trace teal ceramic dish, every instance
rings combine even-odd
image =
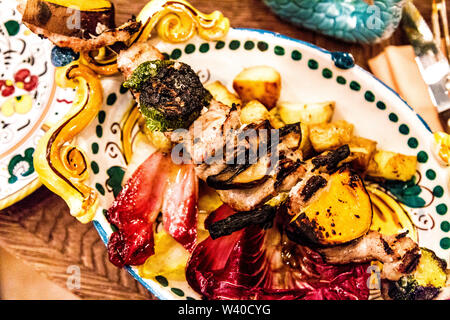
[[[371,4],[363,0],[263,0],[265,4],[271,8],[271,10],[283,19],[290,22],[295,25],[309,29],[344,41],[361,43],[365,44],[374,43],[385,39],[391,36],[399,24],[402,16],[402,10],[405,0],[376,0]]]

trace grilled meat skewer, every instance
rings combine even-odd
[[[364,213],[364,219],[370,223],[372,214],[370,200],[359,177],[346,169],[339,169],[339,163],[349,155],[348,145],[333,151],[324,153],[305,162],[298,148],[301,138],[301,131],[293,126],[286,137],[281,137],[277,147],[279,154],[275,164],[269,162],[270,152],[258,158],[256,163],[228,164],[223,157],[215,157],[219,151],[223,152],[230,141],[237,142],[231,152],[232,158],[237,156],[240,141],[249,153],[253,142],[247,140],[238,140],[239,135],[250,129],[260,128],[271,129],[267,124],[242,125],[240,121],[239,110],[211,99],[210,103],[190,125],[187,131],[165,133],[173,142],[181,144],[194,164],[197,177],[207,182],[217,190],[222,201],[238,212],[249,212],[261,207],[267,200],[283,192],[289,192],[288,198],[283,204],[286,220],[286,229],[292,240],[302,243],[305,239],[300,239],[295,232],[306,235],[306,241],[316,246],[327,262],[334,264],[341,264],[377,260],[386,264],[382,276],[387,279],[397,279],[402,275],[415,267],[415,262],[420,255],[417,245],[410,239],[404,236],[393,239],[374,232],[368,233],[368,226],[365,225],[349,234],[332,236],[333,229],[327,229],[328,220],[316,220],[307,214],[311,204],[337,200],[344,202],[350,199],[338,199],[329,191],[337,185],[345,182],[349,190],[348,194],[355,195],[355,203],[359,203],[363,198],[362,204],[357,209]],[[146,43],[138,44],[119,54],[119,66],[128,80],[137,67],[148,60],[161,58],[157,50]],[[255,183],[242,183],[243,179],[237,179],[247,171],[252,172],[258,166],[268,166],[273,165],[264,173],[264,178]],[[329,212],[321,213],[317,215],[334,217]],[[300,228],[309,222],[309,230]],[[260,143],[260,136],[256,137],[256,144]],[[216,160],[209,163],[210,158]]]

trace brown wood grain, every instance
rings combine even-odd
[[[107,254],[104,246],[92,224],[83,225],[71,216],[65,203],[58,197],[43,187],[32,195],[7,209],[0,212],[0,246],[57,284],[64,288],[71,273],[67,271],[70,266],[78,266],[81,272],[81,288],[71,292],[84,299],[153,299],[151,295],[125,271],[116,268],[108,262]],[[346,44],[293,26],[280,20],[259,0],[224,0],[220,1],[202,0],[194,0],[190,2],[200,10],[207,13],[213,10],[221,10],[231,21],[232,26],[266,29],[310,42],[330,50],[346,51],[353,54],[358,64],[367,68],[367,60],[380,52],[386,45],[393,44],[397,45],[407,43],[401,30],[397,31],[392,38],[377,45],[367,46]],[[117,22],[126,21],[133,14],[137,14],[147,1],[139,0],[131,1],[125,0],[115,0]],[[414,1],[426,18],[430,16],[430,1]]]
[[[109,263],[105,247],[92,224],[82,224],[70,215],[66,203],[43,186],[30,196],[15,205],[0,212],[0,246],[57,284],[84,299],[147,299],[152,298],[151,294],[146,290],[125,271],[117,268]],[[73,270],[79,270],[80,280],[80,289],[75,289],[66,285],[72,283]]]

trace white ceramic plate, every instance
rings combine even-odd
[[[30,32],[21,22],[21,17],[15,8],[17,2],[8,0],[0,0],[0,145],[0,210],[20,200],[32,192],[41,185],[33,166],[33,154],[38,141],[53,124],[66,113],[71,104],[71,93],[57,95],[54,80],[55,69],[50,61],[52,47],[51,43]]]

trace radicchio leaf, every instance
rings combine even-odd
[[[279,232],[277,226],[267,230],[258,225],[254,225],[215,240],[210,237],[196,246],[188,263],[186,273],[187,281],[194,290],[208,299],[299,299],[318,300],[367,299],[369,295],[367,281],[370,275],[367,271],[368,264],[356,264],[340,266],[327,265],[318,253],[310,249],[291,242]],[[223,205],[207,219],[205,225],[221,220],[235,213],[230,207]]]
[[[188,251],[192,251],[196,243],[197,237],[198,189],[198,179],[195,174],[194,167],[192,164],[185,164],[183,165],[174,165],[174,169],[166,187],[162,209],[163,219],[163,224],[166,231],[177,241],[185,247]]]
[[[108,249],[110,261],[118,267],[126,265],[139,265],[144,263],[148,257],[154,254],[154,231],[153,225],[160,211],[163,213],[163,224],[166,231],[189,251],[195,246],[197,238],[197,223],[198,181],[192,165],[175,165],[169,156],[159,152],[155,152],[142,164],[138,168],[124,186],[106,215],[108,221],[117,228],[108,241]]]
[[[126,265],[138,265],[144,263],[147,258],[154,253],[153,228],[153,224],[156,219],[162,205],[164,190],[169,172],[172,164],[170,157],[160,152],[155,152],[142,164],[138,168],[124,186],[106,215],[108,221],[115,226],[118,230],[113,233],[110,238],[108,244],[109,259],[115,265],[119,267]]]

